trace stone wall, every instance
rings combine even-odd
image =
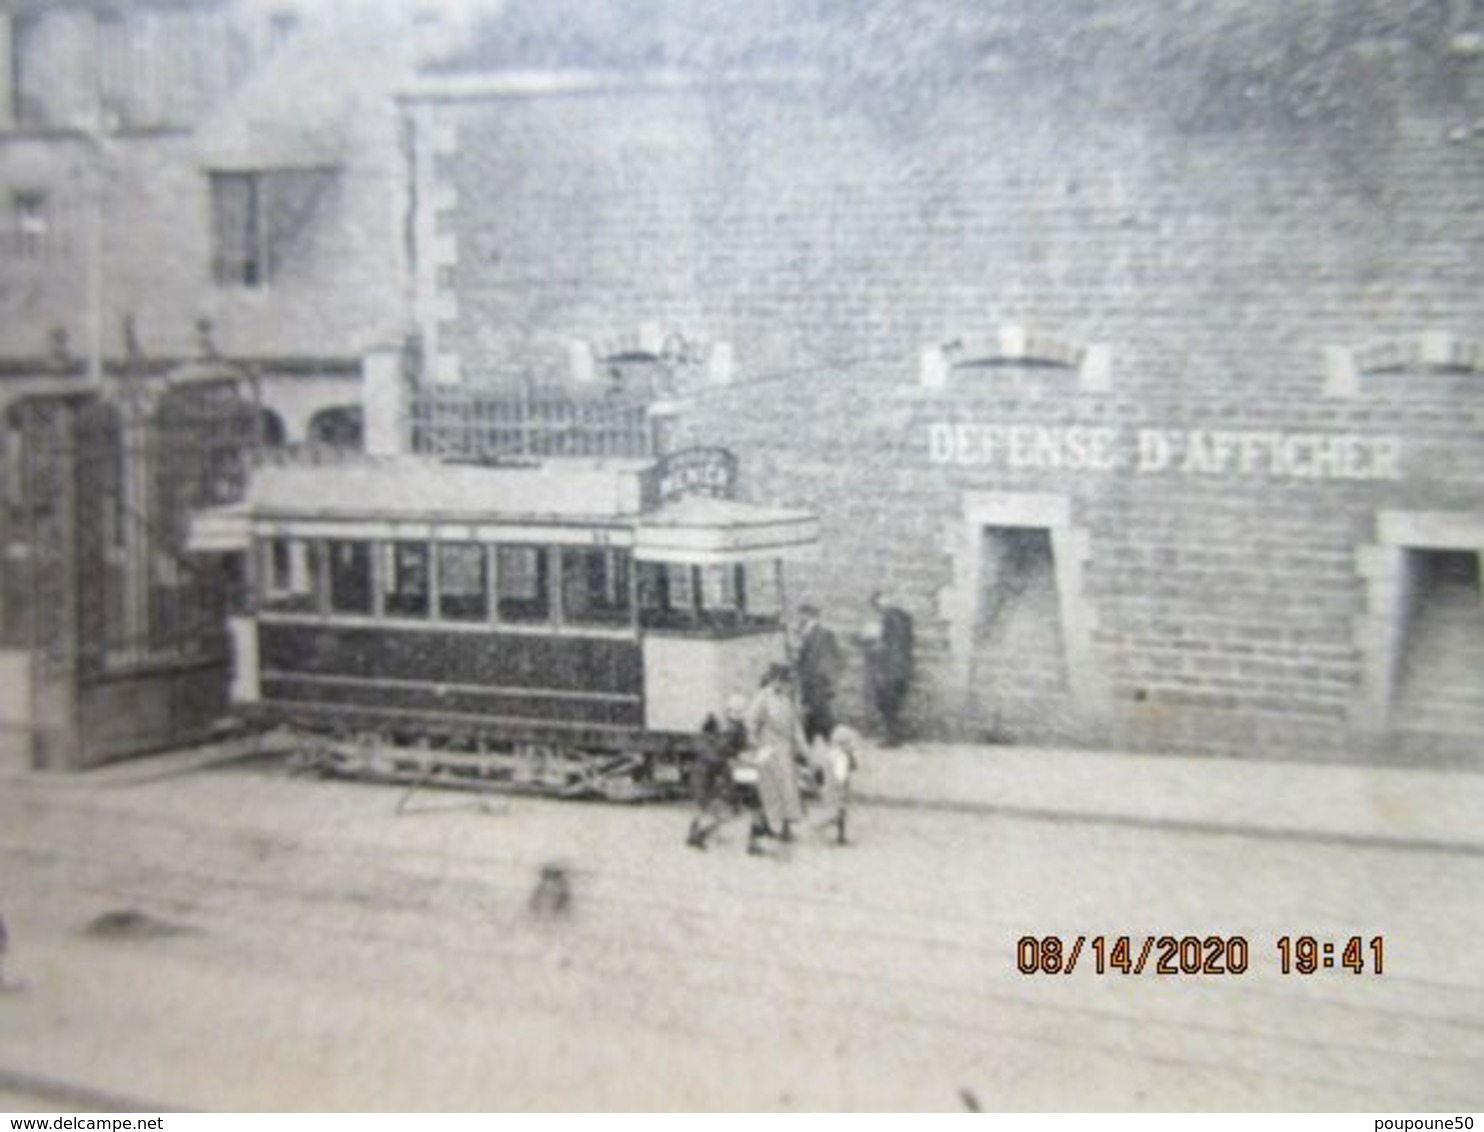
[[[798,585],[849,629],[871,589],[888,588],[918,618],[924,664],[914,707],[924,728],[947,735],[993,734],[967,654],[993,648],[992,626],[983,626],[978,529],[1026,524],[1052,531],[1071,722],[1010,737],[1297,757],[1423,757],[1387,723],[1392,675],[1406,647],[1387,635],[1394,566],[1375,566],[1380,513],[1429,514],[1473,530],[1484,480],[1484,145],[1459,125],[1478,116],[1456,71],[1484,62],[1409,57],[1358,116],[1204,115],[1161,104],[1158,80],[1137,104],[1120,100],[1136,81],[1070,93],[1065,76],[1019,68],[894,97],[797,75],[683,81],[670,74],[495,76],[413,100],[411,113],[440,144],[419,187],[425,240],[437,241],[440,266],[421,280],[440,366],[469,384],[572,377],[573,348],[651,325],[695,343],[728,343],[734,383],[697,394],[686,417],[686,436],[739,451],[748,495],[820,510],[824,559]],[[1462,750],[1484,734],[1483,703],[1461,723]]]

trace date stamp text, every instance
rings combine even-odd
[[[1079,968],[1097,975],[1232,976],[1247,974],[1253,961],[1253,949],[1246,935],[1108,935],[1022,935],[1016,946],[1016,967],[1023,975],[1070,975]],[[1277,972],[1283,975],[1313,975],[1328,972],[1381,975],[1385,969],[1384,936],[1353,936],[1332,938],[1307,934],[1279,936],[1264,953],[1274,960]]]

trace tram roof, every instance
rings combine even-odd
[[[648,460],[560,460],[529,466],[495,467],[438,463],[405,456],[330,465],[270,465],[257,469],[246,501],[193,516],[191,548],[206,552],[245,549],[253,535],[320,537],[442,537],[449,528],[463,527],[462,537],[584,543],[593,526],[615,528],[613,545],[631,546],[640,559],[701,565],[806,555],[818,541],[818,522],[812,513],[694,495],[666,502],[646,512],[642,473],[652,466]]]
[[[737,501],[693,495],[666,504],[642,517],[636,531],[634,552],[637,559],[703,565],[752,560],[805,557],[811,554],[819,541],[818,520],[812,512],[759,506]]]
[[[260,468],[254,476],[248,503],[254,516],[291,518],[486,519],[494,516],[594,520],[636,515],[642,507],[641,474],[651,463],[643,460],[553,460],[527,466],[493,466],[436,462],[412,457],[390,457],[324,467],[305,464],[270,465]]]

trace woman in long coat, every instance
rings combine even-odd
[[[747,725],[758,767],[758,790],[763,811],[763,822],[754,824],[749,845],[749,852],[760,852],[756,839],[766,833],[787,841],[792,839],[792,825],[803,817],[795,760],[807,750],[800,716],[793,692],[792,672],[787,666],[775,665],[769,671],[762,686],[749,707]]]

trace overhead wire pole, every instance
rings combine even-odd
[[[104,114],[103,80],[100,66],[94,66],[92,76],[92,100],[80,127],[90,158],[87,247],[86,294],[87,379],[90,386],[100,388],[104,380],[103,335],[105,288],[104,271],[106,204],[108,178],[107,124]]]
[[[106,179],[103,148],[97,134],[91,132],[87,135],[91,169],[88,217],[88,243],[86,273],[86,299],[87,381],[94,388],[102,386],[104,368],[102,355],[103,317],[103,254],[104,202]]]

